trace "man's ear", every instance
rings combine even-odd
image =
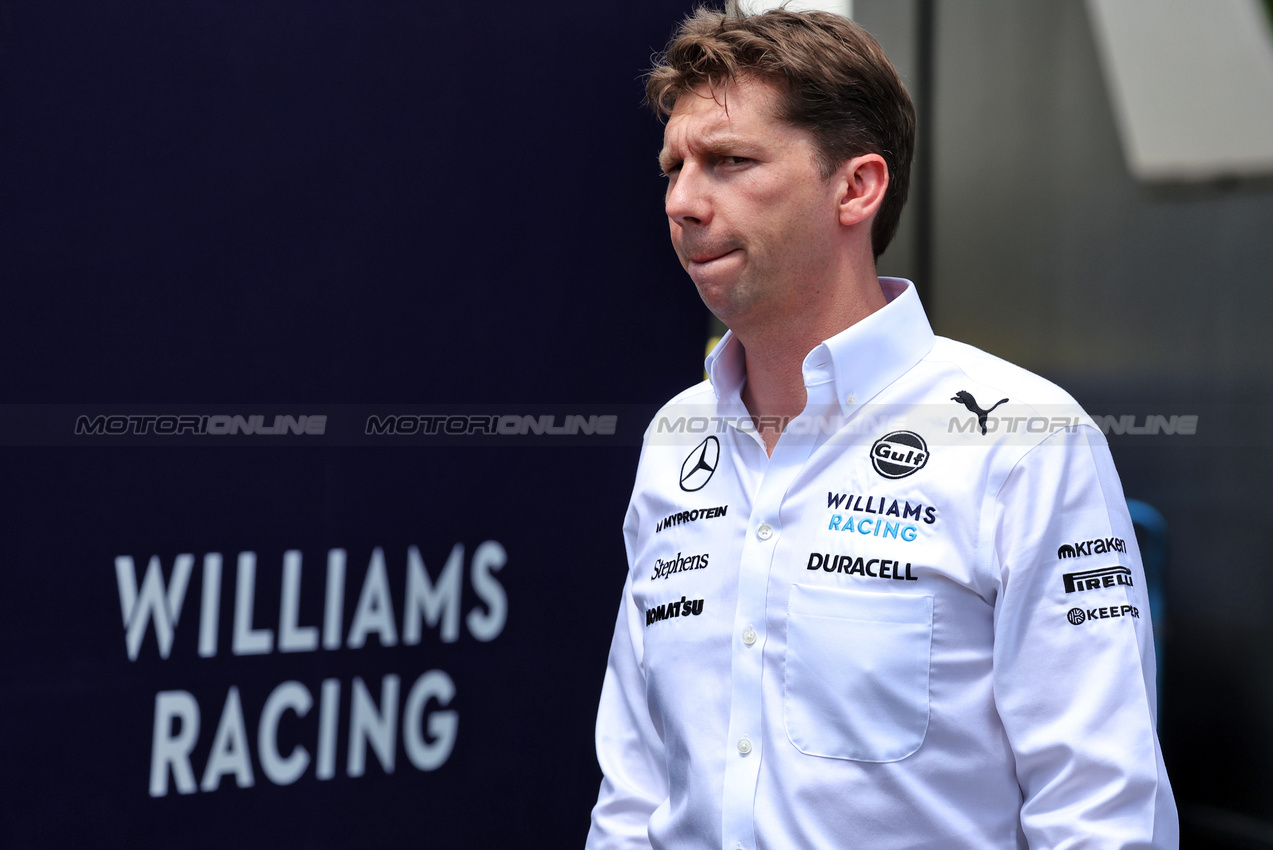
[[[836,174],[841,186],[838,208],[840,224],[847,226],[856,225],[868,220],[876,213],[883,200],[889,181],[888,167],[882,156],[873,152],[852,158],[841,165]]]

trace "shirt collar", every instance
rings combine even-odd
[[[868,402],[922,359],[932,347],[935,337],[912,282],[899,278],[880,277],[879,281],[887,303],[880,309],[816,346],[804,359],[803,371],[806,388],[830,381],[834,383],[836,396],[841,412],[847,415]],[[731,332],[727,332],[705,359],[705,369],[718,399],[727,404],[741,404],[741,393],[746,377],[743,347]]]

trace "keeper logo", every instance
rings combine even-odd
[[[1130,605],[1122,605],[1087,609],[1073,608],[1067,612],[1067,618],[1071,624],[1078,626],[1086,622],[1101,619],[1108,619],[1129,617],[1136,618],[1141,617],[1137,607]]]

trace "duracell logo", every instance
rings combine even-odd
[[[806,569],[810,571],[819,570],[830,573],[839,573],[849,575],[859,575],[872,578],[912,581],[917,581],[918,577],[912,574],[912,564],[888,559],[855,557],[847,554],[835,555],[828,553],[811,552]]]

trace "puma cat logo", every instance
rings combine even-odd
[[[977,415],[978,420],[983,436],[988,432],[986,426],[987,418],[992,411],[1009,400],[1008,398],[1004,398],[995,404],[990,408],[985,410],[981,409],[976,400],[969,392],[961,390],[950,400],[959,402],[963,405],[971,412]]]

